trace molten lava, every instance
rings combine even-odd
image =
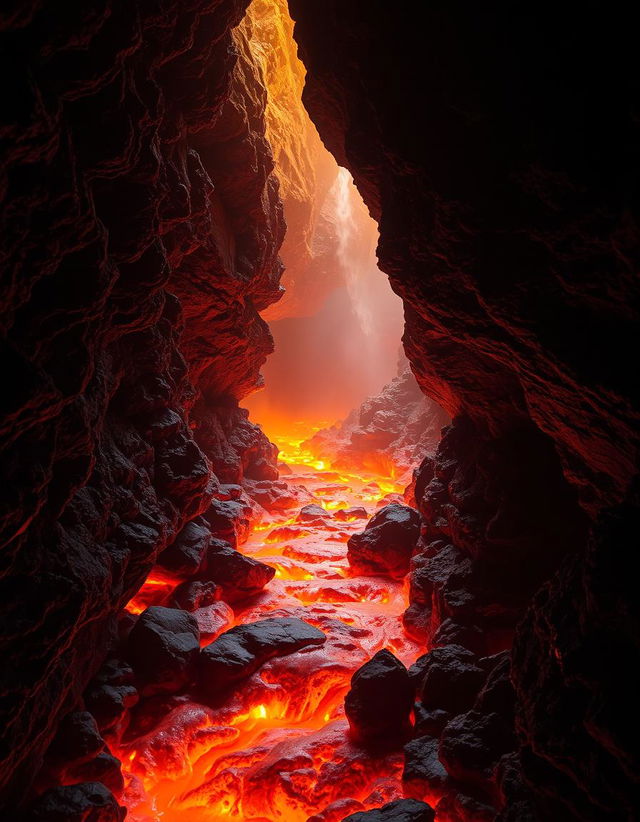
[[[353,672],[384,646],[409,665],[422,650],[404,634],[400,616],[408,603],[405,583],[382,578],[352,576],[346,557],[347,538],[364,527],[363,506],[369,517],[388,494],[401,490],[390,478],[334,472],[324,458],[301,447],[313,430],[307,429],[289,437],[286,443],[276,432],[271,436],[284,447],[280,457],[288,466],[287,482],[305,488],[309,499],[327,513],[309,518],[294,512],[272,515],[254,528],[242,551],[276,568],[276,574],[263,593],[235,606],[235,624],[247,623],[270,617],[299,617],[321,629],[327,636],[326,643],[271,660],[235,690],[223,705],[213,707],[199,703],[193,695],[178,696],[159,705],[164,714],[161,723],[145,734],[136,729],[136,740],[114,745],[114,753],[122,759],[126,777],[125,801],[132,822],[209,822],[220,819],[304,822],[315,814],[328,822],[401,796],[402,750],[373,756],[350,741],[343,703]],[[133,613],[146,606],[168,581],[153,576],[128,606]],[[337,518],[333,511],[348,512]]]

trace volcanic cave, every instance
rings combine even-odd
[[[2,115],[2,481],[0,818],[20,822],[491,822],[633,822],[640,817],[640,748],[635,730],[640,641],[634,541],[638,531],[638,384],[633,353],[640,309],[638,204],[639,78],[631,7],[616,3],[388,2],[384,0],[114,0],[6,0],[0,13],[0,37],[5,87]]]

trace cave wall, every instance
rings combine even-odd
[[[273,450],[236,404],[257,383],[259,368],[273,345],[267,326],[256,313],[278,298],[281,269],[277,256],[285,225],[264,124],[265,93],[243,39],[231,34],[246,9],[243,0],[199,0],[114,4],[98,0],[89,3],[11,2],[0,11],[2,68],[6,81],[2,112],[2,354],[2,566],[0,572],[0,706],[0,806],[10,812],[30,797],[30,787],[62,715],[78,705],[83,689],[102,661],[115,630],[115,616],[141,584],[160,553],[208,503],[220,482],[239,482],[245,473],[275,471]]]
[[[628,494],[638,465],[638,379],[628,360],[637,340],[638,75],[634,68],[630,18],[620,6],[539,3],[532,6],[433,2],[421,8],[419,24],[407,4],[289,0],[295,35],[308,73],[303,99],[329,150],[351,172],[380,228],[379,263],[406,304],[405,349],[421,387],[454,418],[433,461],[422,466],[416,492],[426,523],[411,578],[413,604],[405,619],[409,629],[426,640],[474,644],[480,634],[484,653],[510,647],[519,620],[511,675],[518,694],[517,714],[522,765],[538,814],[545,819],[630,819],[637,770],[636,743],[622,732],[623,716],[634,709],[625,686],[615,699],[615,682],[626,675],[625,655],[637,659],[637,642],[629,632],[637,614],[630,589],[613,581],[612,556],[629,558],[624,541],[637,502]],[[504,818],[517,819],[517,792],[502,796]],[[591,652],[608,644],[618,652],[593,662]],[[610,593],[597,579],[600,568],[609,568]],[[617,505],[614,530],[599,523]]]

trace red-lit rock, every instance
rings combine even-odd
[[[401,799],[372,810],[353,814],[345,818],[344,822],[433,822],[435,815],[431,806],[426,803],[412,799]]]
[[[407,574],[409,567],[409,562],[419,536],[421,519],[418,512],[407,506],[395,503],[383,508],[373,516],[361,534],[353,535],[348,542],[348,555],[349,563],[354,572],[366,575],[382,574],[398,580]]]
[[[158,606],[152,606],[142,613],[129,635],[127,646],[128,659],[142,685],[141,693],[146,696],[163,693],[174,693],[182,689],[193,680],[200,649],[198,625],[196,619],[186,611]]]
[[[358,744],[380,746],[398,744],[410,730],[409,718],[414,696],[414,690],[405,667],[390,651],[383,649],[375,654],[372,659],[356,671],[351,680],[351,687],[345,698],[345,712],[349,721],[351,735]]]
[[[39,798],[28,815],[28,822],[123,822],[126,814],[126,809],[120,806],[110,790],[98,782],[87,782],[79,784],[55,788],[48,791]]]

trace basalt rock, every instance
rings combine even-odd
[[[273,578],[275,571],[273,567],[245,555],[234,549],[227,543],[221,540],[212,540],[200,570],[201,577],[205,580],[213,582],[219,587],[222,599],[227,602],[234,603],[245,599],[261,591],[268,582]]]
[[[409,562],[420,532],[421,517],[417,511],[404,505],[394,503],[383,508],[371,518],[363,533],[354,535],[348,540],[348,559],[353,572],[365,575],[386,575],[398,580],[405,576],[409,569]]]
[[[302,620],[293,618],[269,618],[258,622],[239,625],[224,633],[209,645],[202,649],[199,676],[201,688],[205,698],[214,700],[228,689],[257,671],[266,661],[275,657],[288,655],[306,648],[323,644],[326,639],[325,634]]]
[[[460,646],[453,645],[435,649],[420,658],[410,669],[410,675],[417,685],[423,706],[429,709],[440,709],[456,714],[468,709],[473,705],[478,693],[486,678],[486,672],[479,664],[478,658],[470,651]]]
[[[30,797],[29,787],[61,717],[76,707],[112,644],[117,614],[140,586],[161,553],[206,507],[219,482],[240,482],[243,476],[275,476],[275,450],[237,407],[237,400],[259,383],[259,369],[273,343],[259,312],[280,296],[278,250],[285,230],[270,149],[265,139],[263,87],[260,74],[233,28],[240,22],[247,2],[235,0],[129,4],[95,3],[64,9],[47,0],[23,4],[0,15],[3,70],[17,79],[3,103],[2,204],[2,364],[6,382],[0,427],[3,494],[0,524],[4,559],[0,588],[2,636],[11,644],[3,651],[0,786],[0,809],[11,814]]]
[[[435,814],[431,806],[424,802],[412,799],[401,799],[387,804],[379,808],[368,811],[352,814],[345,818],[342,822],[434,822]]]
[[[137,702],[139,697],[135,683],[134,672],[130,665],[122,660],[113,658],[105,661],[96,676],[89,684],[84,694],[84,701],[87,708],[96,721],[101,732],[114,729],[121,723],[128,709],[132,708]]]
[[[194,616],[182,610],[157,606],[151,606],[142,613],[129,635],[127,646],[127,656],[142,686],[141,691],[144,696],[166,693],[174,693],[182,689],[193,680],[200,649],[198,624]]]
[[[123,822],[126,814],[126,809],[120,806],[111,792],[102,784],[98,782],[85,782],[78,784],[54,788],[44,793],[36,802],[27,817],[27,822]]]
[[[351,735],[358,744],[379,746],[392,745],[402,741],[410,729],[409,717],[414,697],[414,689],[405,666],[388,650],[383,649],[354,673],[351,682],[351,687],[345,698],[345,712],[349,721]]]

